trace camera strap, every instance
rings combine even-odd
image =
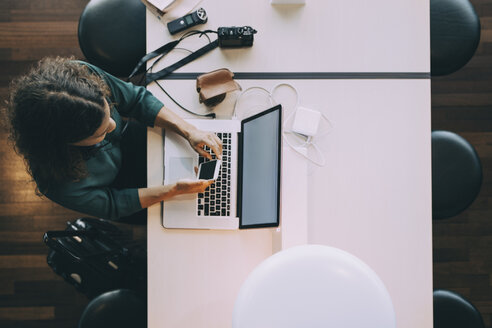
[[[153,73],[146,73],[145,86],[156,80],[161,79],[168,75],[177,69],[183,66],[208,52],[218,47],[218,40],[216,40],[211,42],[173,64],[157,72]],[[128,78],[129,79],[136,75],[142,66],[149,60],[159,56],[163,57],[176,47],[178,43],[184,39],[182,37],[181,39],[170,42],[148,54],[142,57]]]
[[[199,57],[212,50],[218,47],[218,39],[212,42],[194,52],[186,57],[171,65],[155,73],[148,73],[146,77],[146,85],[152,82],[163,78],[179,68]]]

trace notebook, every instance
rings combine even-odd
[[[218,120],[196,119],[187,121],[202,130],[215,132],[223,142],[222,164],[218,179],[204,193],[198,194],[180,195],[163,203],[163,219],[162,224],[165,228],[188,229],[241,229],[279,226],[280,210],[281,137],[281,104],[242,120]],[[201,157],[193,150],[185,139],[175,133],[166,131],[164,137],[164,184],[169,184],[185,178],[195,179],[194,167],[206,159]]]

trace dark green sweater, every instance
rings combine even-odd
[[[157,115],[163,104],[143,87],[134,86],[133,84],[124,82],[94,66],[83,62],[79,62],[88,66],[94,74],[98,74],[106,82],[110,89],[111,95],[108,101],[111,107],[111,116],[116,123],[116,129],[107,135],[105,139],[86,161],[88,176],[76,182],[70,182],[50,187],[46,195],[51,200],[70,209],[101,218],[116,220],[120,217],[131,215],[141,209],[137,188],[121,189],[112,188],[112,185],[121,167],[122,161],[120,142],[123,124],[121,116],[133,118],[149,126],[153,126]]]

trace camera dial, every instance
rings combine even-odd
[[[204,9],[203,8],[199,8],[196,12],[198,17],[199,18],[203,21],[206,21],[207,19],[207,15]]]

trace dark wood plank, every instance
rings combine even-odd
[[[6,307],[0,308],[0,321],[4,320],[15,321],[20,321],[43,320],[51,320],[55,319],[55,307],[51,306],[45,306],[43,307],[36,306],[32,307]]]
[[[28,22],[41,21],[51,22],[60,21],[77,21],[88,0],[73,0],[69,1],[61,0],[45,0],[41,1],[23,0],[2,0],[0,3],[0,22],[30,21]]]
[[[77,327],[78,318],[73,320],[73,319],[59,320],[42,320],[24,321],[20,322],[16,321],[3,321],[5,320],[0,321],[0,327],[5,328],[58,328]],[[57,313],[55,310],[55,315]]]
[[[37,306],[65,306],[69,304],[77,305],[78,304],[86,304],[88,300],[85,296],[81,294],[73,287],[60,278],[59,280],[39,281],[23,281],[15,282],[15,293],[12,295],[0,295],[0,307],[24,306],[28,307]]]

